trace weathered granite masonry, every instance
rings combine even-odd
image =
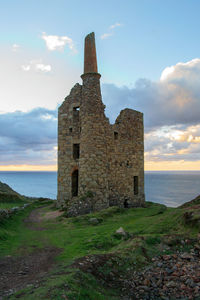
[[[100,79],[101,75],[98,74],[94,33],[91,33],[85,37],[85,48],[84,73],[81,77],[83,81],[82,85],[77,83],[72,89],[70,93],[59,108],[58,117],[58,194],[57,201],[58,207],[66,207],[69,216],[73,216],[87,213],[99,210],[115,205],[122,207],[132,207],[144,205],[144,154],[143,131],[143,114],[137,111],[130,109],[123,109],[113,125],[110,124],[104,113],[105,106],[102,101],[100,86]]]

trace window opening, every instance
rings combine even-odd
[[[70,126],[69,131],[71,134],[73,130]]]
[[[78,196],[78,170],[75,170],[72,174],[72,197]]]
[[[117,140],[118,138],[118,132],[114,132],[114,139]]]
[[[73,144],[73,158],[75,159],[79,159],[80,153],[80,144]]]
[[[73,119],[78,121],[79,119],[79,115],[80,107],[76,106],[78,107],[73,107]]]
[[[138,176],[134,176],[134,195],[138,195]]]

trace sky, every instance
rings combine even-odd
[[[200,170],[200,41],[199,36],[200,20],[199,16],[200,0],[100,0],[71,1],[65,0],[44,0],[40,1],[26,0],[0,0],[0,170],[57,170],[57,108],[77,82],[81,83],[80,76],[83,72],[84,38],[90,32],[95,31],[98,65],[98,70],[101,75],[101,83],[102,97],[106,107],[105,113],[113,124],[121,109],[128,107],[144,112],[145,150],[145,170]]]

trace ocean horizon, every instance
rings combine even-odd
[[[176,207],[186,202],[191,200],[200,194],[200,171],[145,171],[145,195],[146,201],[150,201],[163,204],[172,207]],[[23,195],[31,197],[45,197],[53,199],[56,199],[57,191],[57,171],[0,171],[0,181],[6,183],[13,189]]]

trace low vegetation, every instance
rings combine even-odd
[[[3,209],[9,209],[13,207],[17,207],[22,206],[26,203],[30,201],[30,199],[24,196],[23,196],[16,192],[7,185],[7,184],[0,182],[0,210]]]
[[[34,282],[16,292],[11,293],[9,300],[18,298],[29,299],[119,299],[120,278],[124,278],[134,270],[139,269],[151,263],[151,258],[158,255],[172,253],[177,249],[183,251],[191,247],[191,243],[184,243],[185,240],[195,241],[200,228],[198,213],[193,206],[187,205],[182,208],[168,208],[163,205],[147,202],[146,208],[121,209],[114,207],[92,214],[71,218],[66,218],[65,213],[57,216],[55,206],[52,202],[37,200],[23,211],[1,224],[0,233],[0,254],[2,259],[10,255],[16,259],[24,255],[30,255],[36,251],[44,249],[57,249],[54,265],[49,272],[40,282]],[[32,228],[31,221],[27,219],[31,211],[38,208],[39,216]],[[122,226],[125,234],[120,235],[115,232]],[[195,221],[187,218],[186,213],[193,214]]]

